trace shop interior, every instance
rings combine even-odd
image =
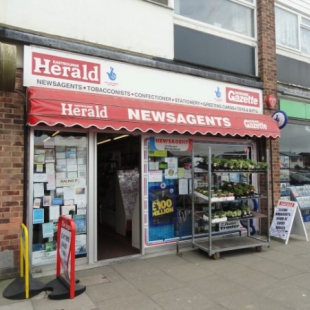
[[[140,167],[140,136],[130,135],[119,133],[117,134],[97,133],[97,187],[97,191],[98,195],[97,200],[98,227],[97,234],[98,239],[97,256],[98,260],[110,259],[120,257],[137,254],[140,252],[140,208],[139,201]]]

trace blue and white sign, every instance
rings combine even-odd
[[[285,127],[288,121],[288,117],[286,113],[284,111],[280,110],[276,111],[272,116],[274,120],[275,119],[278,123],[279,129],[281,129]]]

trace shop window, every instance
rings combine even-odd
[[[254,10],[255,8],[253,0],[240,1],[222,0],[190,0],[192,1],[184,0],[175,0],[175,13],[184,17],[210,25],[213,27],[219,28],[234,32],[249,37],[255,37],[254,24]]]
[[[207,173],[196,173],[193,181],[192,176],[192,168],[196,172],[206,172],[205,168],[199,168],[200,164],[205,167],[207,162],[208,148],[210,144],[204,143],[194,143],[192,151],[168,151],[164,149],[153,149],[154,144],[151,139],[148,154],[148,234],[147,238],[149,244],[160,242],[164,242],[181,237],[190,237],[192,234],[192,221],[191,217],[193,189],[202,188],[207,188],[210,181],[213,189],[223,187],[225,182],[244,183],[248,183],[255,184],[250,173],[242,173],[238,172],[234,173],[222,173],[220,177],[209,180]],[[212,160],[220,160],[227,163],[245,161],[251,157],[251,147],[249,146],[234,144],[212,144]],[[195,203],[202,211],[208,209],[208,202],[198,197],[194,196]],[[195,225],[195,234],[203,233],[205,228],[197,222]],[[215,225],[213,230],[220,230],[219,225]]]
[[[283,199],[291,199],[290,194],[291,196],[290,188],[293,186],[301,186],[310,184],[310,151],[309,147],[310,143],[309,126],[298,124],[288,124],[281,130],[280,149],[280,169],[281,195]]]
[[[76,227],[76,257],[85,256],[87,246],[86,242],[87,192],[87,134],[56,131],[38,131],[36,130],[34,134],[33,167],[31,194],[32,195],[33,205],[29,208],[31,212],[31,223],[33,228],[32,253],[32,265],[42,265],[56,262],[56,247],[58,219],[61,214],[73,219]]]

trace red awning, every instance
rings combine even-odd
[[[32,87],[28,89],[28,125],[33,126],[44,123],[50,126],[60,124],[70,127],[77,125],[86,128],[95,127],[99,129],[112,128],[116,130],[125,129],[131,132],[138,129],[142,132],[152,131],[158,133],[162,131],[170,133],[174,132],[185,133],[216,134],[236,136],[250,136],[274,138],[280,137],[280,131],[277,123],[271,116],[265,115],[250,114],[211,109],[201,107],[151,101],[130,98],[62,90]]]

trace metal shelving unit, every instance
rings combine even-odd
[[[208,183],[208,196],[206,200],[208,201],[208,218],[212,219],[212,203],[211,194],[212,184],[211,180],[214,175],[224,173],[229,173],[227,170],[221,172],[221,171],[212,172],[212,165],[211,161],[212,155],[211,148],[209,145],[208,150],[208,170],[205,172],[195,172],[194,166],[192,169],[192,217],[192,246],[200,249],[208,253],[209,256],[217,260],[220,256],[220,252],[248,248],[255,248],[259,253],[262,249],[262,246],[269,246],[270,242],[269,228],[270,224],[270,212],[268,206],[266,214],[252,211],[252,216],[246,218],[239,218],[243,221],[247,221],[246,233],[241,233],[241,230],[237,230],[230,232],[212,232],[212,220],[205,223],[209,224],[206,234],[195,234],[195,218],[202,212],[196,210],[194,192],[195,194],[194,181],[196,175],[203,173],[207,174],[209,182]],[[250,234],[250,224],[249,226],[250,219],[258,219],[267,218],[267,236],[259,235],[255,236]],[[236,173],[265,174],[267,179],[266,186],[267,191],[267,196],[258,195],[255,199],[267,199],[267,205],[269,201],[268,188],[269,180],[268,171],[259,171],[255,170],[251,171],[237,171],[233,170],[231,173]],[[194,162],[194,149],[192,152],[192,162]],[[242,200],[249,199],[253,199],[252,198],[242,198]],[[231,220],[227,219],[227,221],[235,221],[236,219]],[[217,202],[218,204],[222,204],[222,202]],[[268,160],[268,153],[267,155],[267,162]]]

